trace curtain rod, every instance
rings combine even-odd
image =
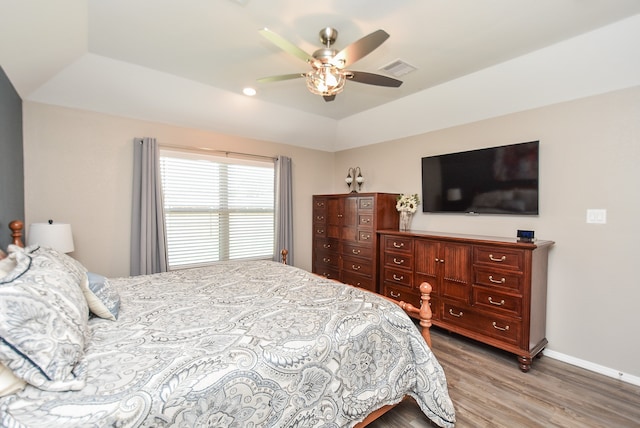
[[[202,152],[209,153],[215,153],[224,154],[227,158],[230,155],[256,158],[274,160],[272,161],[277,161],[277,157],[261,155],[239,152],[224,150],[202,148],[183,146],[163,144],[159,144],[160,148],[176,149],[190,151]]]

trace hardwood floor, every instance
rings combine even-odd
[[[444,369],[448,382],[450,395],[456,408],[457,428],[500,427],[510,428],[519,427],[640,427],[640,387],[601,375],[543,356],[534,360],[530,373],[523,373],[519,370],[515,356],[441,330],[432,328],[433,350]],[[414,400],[407,400],[368,426],[372,428],[431,428],[435,426],[421,413]]]

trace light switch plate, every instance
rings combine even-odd
[[[592,224],[606,224],[606,209],[587,209],[586,222]]]

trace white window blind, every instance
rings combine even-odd
[[[274,163],[221,158],[203,154],[161,150],[160,161],[164,203],[169,269],[198,266],[224,260],[259,258],[271,259],[273,255],[274,241]]]

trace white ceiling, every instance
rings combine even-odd
[[[23,99],[228,132],[237,134],[238,113],[270,129],[270,138],[287,142],[301,138],[311,125],[325,140],[336,134],[336,122],[571,38],[640,13],[640,0],[436,0],[352,1],[330,0],[311,2],[285,0],[0,0],[0,64]],[[281,50],[259,35],[258,30],[266,26],[309,53],[320,47],[318,32],[327,25],[338,29],[337,50],[380,28],[392,36],[372,53],[348,68],[384,74],[378,69],[399,58],[418,69],[400,78],[405,83],[399,88],[387,88],[348,82],[343,93],[330,103],[307,91],[303,79],[257,84],[259,77],[307,71],[309,65]],[[296,118],[296,123],[279,122],[261,114],[266,109]],[[245,86],[253,86],[259,93],[252,99],[240,94]]]

